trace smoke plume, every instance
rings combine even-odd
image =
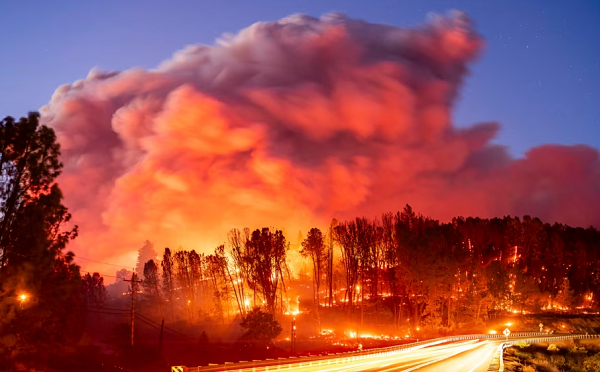
[[[299,14],[274,22],[257,23],[233,36],[225,36],[212,46],[196,45],[185,48],[154,70],[133,69],[121,72],[91,71],[87,78],[59,88],[42,111],[45,122],[57,130],[66,167],[60,181],[67,203],[82,231],[75,250],[80,255],[134,264],[135,251],[149,238],[159,250],[166,246],[207,251],[224,241],[230,227],[283,227],[293,241],[299,230],[326,226],[332,217],[343,219],[401,209],[407,203],[420,212],[445,221],[456,215],[488,217],[529,214],[550,222],[557,221],[579,226],[600,225],[600,164],[597,150],[586,146],[547,145],[531,149],[523,158],[513,159],[504,147],[490,144],[500,127],[495,123],[482,123],[462,130],[453,126],[451,113],[469,65],[484,46],[465,14],[453,13],[444,17],[435,17],[417,29],[402,29],[330,14],[317,18]]]

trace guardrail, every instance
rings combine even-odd
[[[399,352],[404,352],[420,348],[449,342],[479,339],[500,339],[506,337],[501,334],[475,334],[473,335],[463,335],[449,336],[407,344],[371,349],[360,351],[352,351],[341,353],[336,353],[274,359],[234,362],[227,362],[224,364],[209,364],[208,366],[190,367],[178,367],[183,369],[188,372],[208,372],[227,371],[250,372],[262,372],[307,366],[346,363],[367,358],[388,355]],[[516,332],[511,334],[509,338],[545,335],[545,333],[533,332]],[[335,359],[335,363],[330,362]]]
[[[572,339],[583,339],[600,338],[600,335],[594,334],[584,334],[564,335],[558,334],[553,336],[540,337],[536,337],[528,339],[522,339],[505,342],[499,345],[488,371],[493,371],[504,372],[504,366],[503,353],[505,348],[520,343],[520,342],[535,343],[551,341],[562,341]],[[496,370],[496,364],[498,367]]]

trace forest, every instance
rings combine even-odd
[[[401,212],[383,214],[378,218],[359,218],[339,222],[334,219],[326,229],[312,228],[304,238],[300,232],[296,243],[290,243],[281,230],[271,228],[231,230],[227,235],[226,244],[216,247],[210,255],[191,250],[166,248],[159,256],[148,240],[140,250],[137,274],[143,281],[139,290],[146,307],[158,318],[187,321],[191,324],[208,323],[227,324],[243,318],[247,311],[259,306],[275,316],[307,313],[314,324],[315,333],[321,332],[322,317],[332,313],[343,314],[343,319],[363,325],[371,323],[429,329],[445,334],[481,324],[491,318],[508,313],[587,313],[596,310],[599,287],[600,232],[592,227],[586,229],[546,223],[528,216],[486,219],[457,217],[447,224],[416,213],[408,204]],[[133,272],[121,269],[117,278],[130,278]],[[124,281],[117,293],[126,293],[130,289]]]

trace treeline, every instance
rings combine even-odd
[[[229,232],[226,243],[207,255],[182,249],[176,252],[166,248],[160,260],[150,259],[142,265],[144,297],[164,316],[173,319],[185,319],[193,323],[212,322],[227,323],[258,305],[273,314],[298,312],[296,285],[306,279],[305,271],[300,275],[298,262],[294,262],[293,256],[304,256],[304,266],[310,267],[313,292],[312,301],[302,301],[319,324],[322,312],[342,311],[362,323],[367,315],[386,308],[388,321],[396,327],[404,317],[413,327],[426,326],[450,330],[468,324],[477,324],[499,314],[510,312],[572,311],[596,308],[600,287],[600,233],[594,228],[574,228],[560,224],[550,225],[530,216],[487,219],[457,217],[447,224],[415,213],[408,204],[401,212],[384,214],[376,219],[360,218],[340,222],[334,221],[323,231],[315,227],[295,246],[288,242],[281,230],[265,228],[258,230],[234,229]],[[144,249],[153,249],[147,241]]]

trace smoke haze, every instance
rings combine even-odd
[[[226,35],[213,46],[197,45],[183,49],[154,70],[133,69],[121,72],[92,71],[85,79],[57,89],[50,103],[42,109],[43,121],[57,130],[66,167],[59,181],[81,233],[73,248],[80,256],[133,264],[138,250],[146,239],[153,241],[158,251],[166,246],[207,251],[224,242],[229,228],[272,226],[285,229],[287,238],[294,241],[298,231],[326,227],[332,216],[341,219],[402,209],[407,202],[418,212],[446,221],[456,215],[488,217],[530,214],[550,223],[556,221],[578,226],[600,225],[600,163],[597,150],[587,146],[547,145],[531,149],[524,158],[513,159],[504,147],[491,143],[500,127],[495,123],[483,123],[460,129],[452,125],[452,110],[469,67],[484,45],[464,14],[453,13],[443,17],[434,17],[417,29],[401,29],[330,14],[317,18],[299,14],[274,22],[257,23],[235,35]],[[85,268],[107,272],[106,267],[90,265]]]

